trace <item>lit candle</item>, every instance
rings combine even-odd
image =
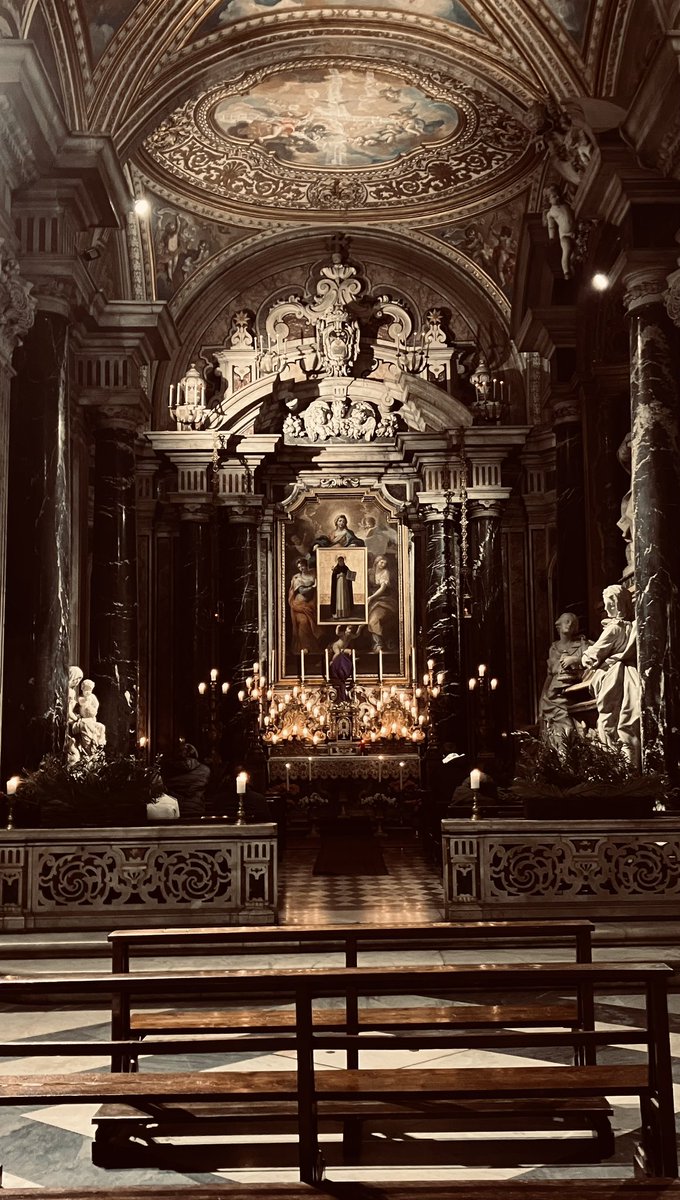
[[[468,687],[471,692],[475,690],[476,686],[476,679],[471,677],[468,681]]]
[[[476,768],[471,771],[470,776],[470,786],[472,790],[479,790],[482,772]]]
[[[221,688],[223,694],[225,695],[228,693],[230,685],[228,681],[226,681],[222,683]]]
[[[399,787],[401,792],[403,789],[403,774],[405,763],[401,760],[399,763]]]
[[[301,682],[303,686],[305,682],[305,650],[301,648],[300,654],[301,666],[300,664]]]
[[[478,665],[478,674],[480,678],[484,677],[486,673],[486,664],[482,663]]]
[[[354,680],[356,680],[356,654],[354,649],[352,649],[352,675]]]
[[[329,666],[330,668],[329,657],[329,651],[327,646],[325,652],[325,672],[326,680],[328,681],[330,677],[330,673]]]
[[[285,765],[286,775],[286,791],[289,792],[290,788],[290,773],[291,765],[288,761]]]
[[[416,679],[416,650],[415,646],[412,646],[411,653],[411,675],[412,683],[415,683]]]
[[[312,760],[311,756],[309,757],[308,758],[308,778],[311,782],[312,778]]]
[[[200,682],[198,685],[198,690],[200,695],[205,695],[207,688],[207,684],[204,682]]]
[[[270,681],[274,682],[275,666],[275,659],[274,652],[272,649],[270,656]]]
[[[216,682],[218,677],[218,671],[215,667],[210,670],[210,678],[212,682]]]
[[[17,789],[21,782],[21,776],[14,775],[6,782],[6,792],[7,796],[13,795],[16,793]]]
[[[383,653],[382,649],[378,649],[378,654],[379,658],[378,665],[379,679],[379,683],[382,684],[383,678]]]
[[[382,768],[383,756],[379,754],[378,761],[378,781],[381,782],[382,780]]]
[[[498,681],[495,677],[490,680],[490,688],[492,691],[496,689],[498,685]]]
[[[427,665],[429,670],[431,671],[434,669],[435,663],[434,659],[430,658],[427,661]]]
[[[248,777],[247,772],[241,772],[237,775],[236,786],[237,794],[241,795],[245,794]]]
[[[174,399],[174,384],[171,384],[169,391],[169,405],[173,407]]]

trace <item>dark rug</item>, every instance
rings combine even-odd
[[[320,846],[313,868],[313,875],[356,877],[357,876],[376,876],[390,874],[385,864],[380,845],[372,835],[369,822],[359,833],[342,829],[343,822],[339,821],[333,825],[322,829]]]

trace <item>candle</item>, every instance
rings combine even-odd
[[[379,754],[378,761],[378,781],[381,782],[382,780],[382,768],[383,756]]]
[[[16,792],[18,787],[21,782],[21,776],[14,775],[6,782],[6,792],[7,796],[14,795]]]
[[[210,678],[212,682],[216,682],[218,677],[218,671],[215,667],[210,670]]]
[[[305,650],[301,648],[300,654],[300,658],[301,662],[300,666],[301,680],[302,685],[304,685],[305,679]]]
[[[415,683],[416,679],[416,650],[415,646],[412,646],[411,653],[411,675],[412,683]]]
[[[352,649],[352,675],[354,680],[356,680],[356,654],[354,649]]]
[[[245,794],[248,777],[247,772],[241,772],[237,775],[236,786],[237,794],[241,795]]]
[[[327,646],[325,652],[325,672],[326,680],[328,681],[330,677],[330,673],[329,666],[330,668],[329,657],[329,651]]]
[[[472,790],[479,790],[482,772],[476,768],[471,771],[470,776],[470,786]]]
[[[200,682],[198,685],[198,690],[200,695],[205,695],[207,688],[207,684],[204,682]]]
[[[427,665],[429,670],[431,671],[434,669],[435,663],[434,659],[430,658],[427,661]]]
[[[221,688],[223,694],[225,695],[228,693],[230,685],[228,681],[226,681],[222,683]]]
[[[486,664],[483,663],[478,665],[478,674],[480,678],[484,677],[486,673]]]
[[[308,778],[311,782],[312,778],[312,760],[311,756],[309,757],[308,758]]]
[[[169,405],[173,407],[174,399],[174,384],[171,384],[169,391]]]
[[[383,653],[382,649],[379,649],[378,652],[379,659],[378,663],[379,679],[379,683],[382,684],[383,678]]]
[[[275,661],[274,652],[272,649],[270,656],[270,672],[269,674],[271,683],[274,681],[275,667]]]
[[[289,792],[290,788],[290,773],[291,765],[288,761],[285,765],[286,775],[286,791]]]
[[[401,792],[403,789],[403,774],[405,763],[401,760],[399,763],[399,787]]]

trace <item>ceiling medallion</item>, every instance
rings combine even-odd
[[[494,193],[530,147],[530,133],[492,98],[442,72],[426,72],[406,64],[376,67],[356,59],[330,59],[261,68],[230,83],[221,84],[179,108],[148,137],[143,147],[152,160],[178,183],[219,197],[220,202],[261,212],[368,211],[411,209],[420,202],[451,205],[472,190]]]

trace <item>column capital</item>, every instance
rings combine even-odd
[[[97,405],[93,410],[95,433],[117,429],[136,434],[142,414],[138,396],[133,392],[128,398],[119,397]]]
[[[3,249],[3,239],[0,238],[0,360],[4,359],[9,363],[15,348],[34,323],[36,304],[35,298],[31,295],[32,285],[21,277],[19,263],[10,253]]]
[[[492,519],[501,520],[503,512],[503,502],[498,499],[487,498],[489,499],[470,499],[467,506],[468,516],[470,520],[485,519]]]
[[[566,397],[554,398],[552,406],[553,412],[553,426],[569,424],[580,424],[582,419],[582,407],[579,398],[572,395]]]
[[[662,265],[640,267],[625,274],[623,278],[624,294],[623,298],[626,311],[630,316],[640,309],[650,305],[663,303],[668,284],[667,273]]]

